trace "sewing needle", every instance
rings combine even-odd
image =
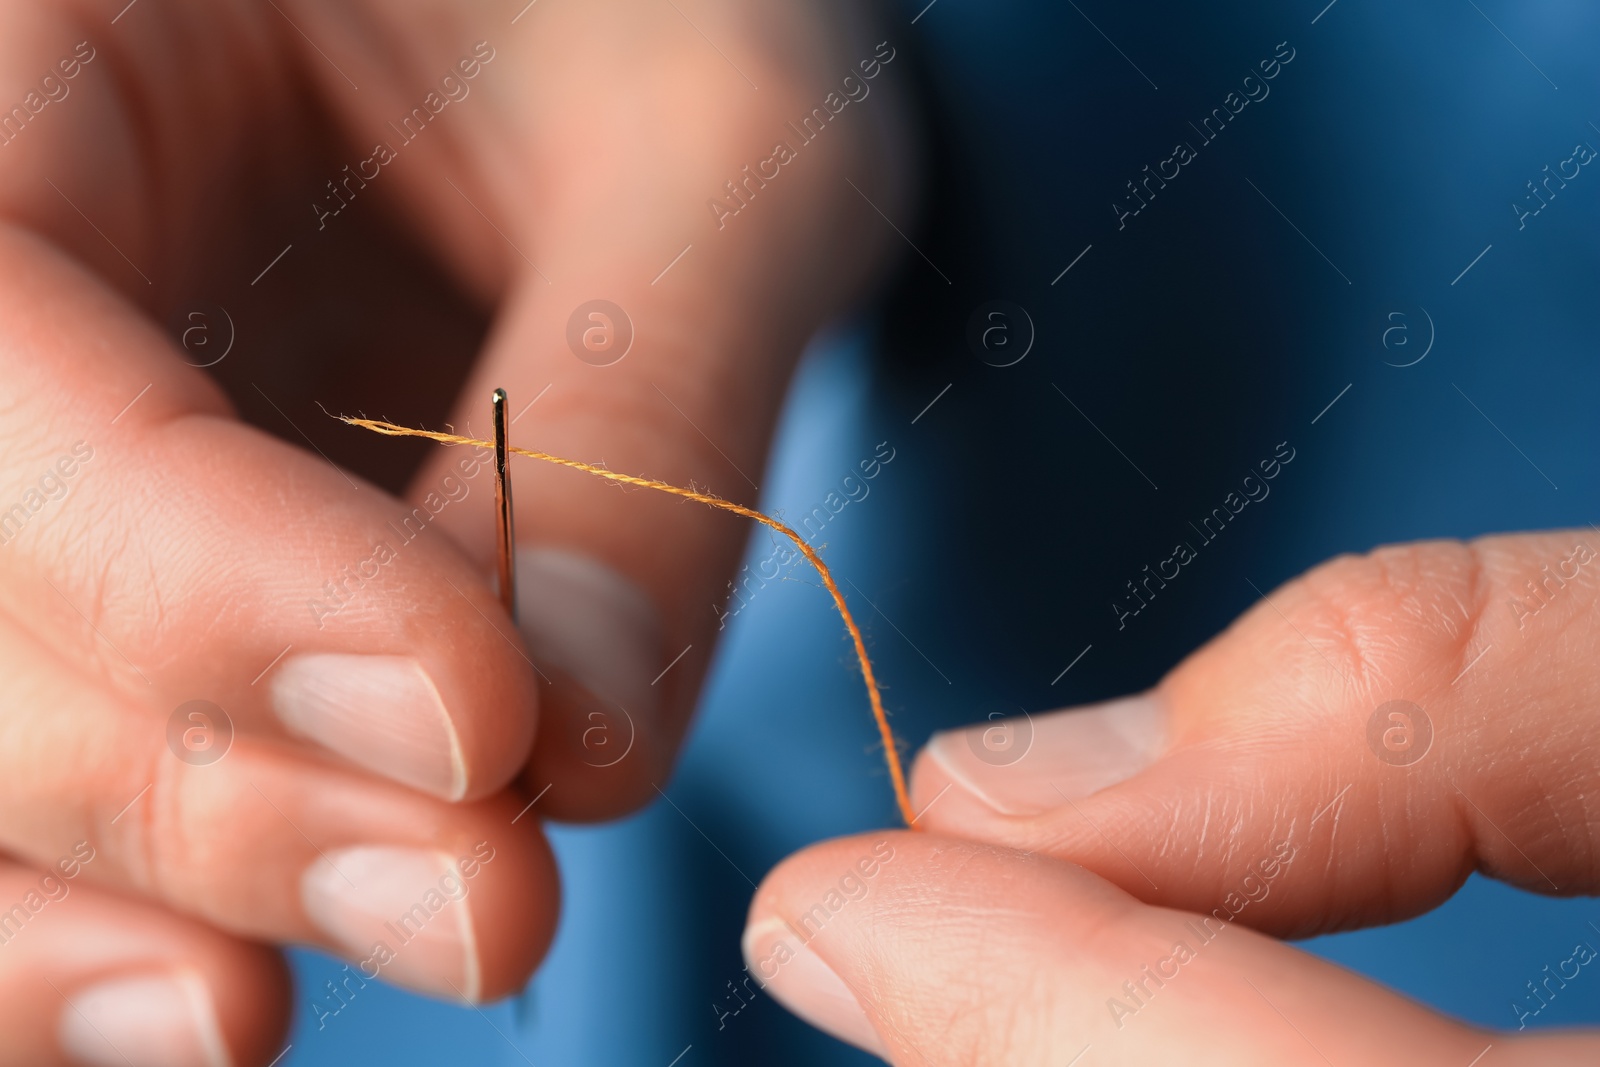
[[[497,530],[499,595],[503,606],[514,622],[517,620],[514,555],[515,543],[511,486],[509,478],[507,443],[507,395],[504,389],[496,388],[493,394],[492,406],[495,471],[495,497]]]

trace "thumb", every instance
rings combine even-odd
[[[1145,905],[1081,868],[1054,859],[924,834],[899,832],[829,841],[788,859],[769,875],[752,904],[743,946],[752,982],[807,1021],[900,1067],[1101,1066],[1181,1063],[1206,1067],[1295,1064],[1436,1065],[1440,1066],[1593,1063],[1597,1038],[1576,1034],[1534,1039],[1488,1034],[1449,1020],[1344,970],[1251,931],[1206,917]]]

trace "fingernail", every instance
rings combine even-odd
[[[520,548],[517,555],[517,597],[520,625],[535,662],[564,672],[602,702],[615,705],[653,725],[659,708],[661,688],[653,683],[667,665],[663,659],[661,623],[655,605],[639,587],[608,566],[588,556],[561,549]]]
[[[230,1067],[232,1061],[222,1037],[209,989],[200,976],[186,972],[117,977],[77,991],[63,1008],[58,1027],[59,1046],[70,1060],[87,1067]]]
[[[476,1003],[481,994],[481,969],[469,902],[470,888],[449,856],[437,852],[391,847],[356,847],[333,852],[306,869],[301,878],[302,905],[308,919],[354,962],[361,978],[390,980],[423,991]]]
[[[765,991],[806,1022],[850,1044],[887,1060],[889,1054],[853,992],[822,958],[799,939],[784,920],[769,917],[751,924],[746,930],[741,945],[751,974],[756,977]]]
[[[1130,778],[1156,759],[1166,744],[1166,714],[1160,700],[1150,693],[1075,709],[998,720],[965,729],[936,734],[928,745],[928,754],[956,786],[999,814],[1014,816],[1036,815]]]
[[[312,741],[373,772],[453,801],[466,794],[467,773],[459,739],[443,700],[429,675],[415,659],[399,656],[318,653],[298,655],[284,662],[271,681],[271,698],[276,715],[292,734]]]

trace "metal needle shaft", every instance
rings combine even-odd
[[[512,496],[508,467],[507,436],[507,393],[498,387],[493,394],[492,411],[495,469],[495,495],[497,531],[499,595],[503,606],[515,623],[517,616],[516,603],[514,550],[515,544]]]

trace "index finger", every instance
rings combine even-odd
[[[1269,595],[1143,697],[1033,718],[1031,749],[1016,759],[986,753],[979,735],[954,733],[936,736],[917,763],[914,793],[923,806],[950,787],[925,816],[927,826],[1074,859],[1148,901],[1205,912],[1220,907],[1265,931],[1296,936],[1407,918],[1444,901],[1475,870],[1547,895],[1592,892],[1600,883],[1600,836],[1588,805],[1600,773],[1600,630],[1594,612],[1600,577],[1593,530],[1406,545],[1330,562]]]

